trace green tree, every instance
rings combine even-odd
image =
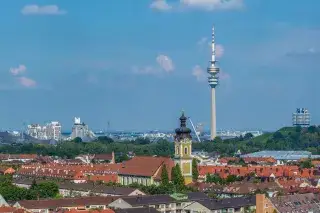
[[[36,189],[37,185],[37,183],[35,179],[34,178],[30,187],[31,191],[32,190]]]
[[[83,140],[79,137],[77,137],[73,139],[73,142],[77,143],[81,143],[82,141]]]
[[[176,166],[175,172],[176,174],[175,175],[176,181],[173,182],[175,182],[177,187],[179,188],[177,189],[180,189],[184,187],[184,178],[182,174],[181,169],[179,164],[176,164],[175,168]]]
[[[115,141],[111,138],[107,136],[100,136],[97,138],[97,142],[99,142],[109,144],[114,142]]]
[[[193,157],[192,164],[192,177],[195,182],[198,180],[199,173],[198,170],[198,164],[196,159],[194,158]]]
[[[247,132],[244,136],[244,140],[247,140],[253,138],[253,134],[249,132],[248,134]]]
[[[161,184],[163,185],[167,185],[169,184],[169,180],[168,173],[165,163],[162,167],[161,178]]]
[[[311,159],[308,159],[300,163],[300,168],[312,168],[313,166]]]
[[[172,166],[171,173],[171,180],[174,185],[177,185],[177,179],[176,166],[174,166],[173,168]]]
[[[53,198],[57,196],[58,193],[59,195],[59,188],[57,184],[53,182],[49,181],[45,182],[44,182],[37,184],[35,188],[31,190],[33,190],[40,198]]]

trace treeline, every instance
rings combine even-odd
[[[57,145],[37,144],[32,144],[30,143],[26,144],[4,145],[0,145],[0,153],[23,154],[34,154],[56,156],[64,158],[73,158],[81,154],[99,154],[110,153],[113,151],[118,154],[116,156],[119,160],[124,158],[128,152],[133,152],[137,155],[148,155],[169,156],[173,156],[174,150],[173,143],[169,142],[165,140],[159,140],[158,142],[152,143],[147,139],[138,139],[134,141],[126,141],[116,142],[109,138],[105,137],[99,137],[97,141],[86,143],[80,142],[76,140],[75,141],[65,142],[58,143]]]
[[[272,133],[266,133],[258,137],[254,137],[249,133],[242,137],[238,137],[231,139],[227,139],[222,141],[220,138],[216,138],[212,143],[212,141],[208,141],[201,143],[193,143],[193,150],[202,150],[210,152],[216,152],[224,156],[232,156],[239,150],[243,153],[248,153],[265,150],[306,150],[311,152],[314,154],[320,154],[320,126],[311,126],[307,128],[295,127],[286,127]]]
[[[4,199],[9,201],[28,200],[33,200],[41,198],[54,198],[59,197],[59,189],[57,184],[49,181],[40,183],[38,184],[34,181],[32,185],[29,189],[18,187],[14,185],[12,180],[12,176],[8,175],[1,175],[0,178],[0,193],[4,198]]]
[[[137,155],[174,156],[174,143],[162,139],[156,142],[150,142],[150,139],[139,138],[135,140],[119,141],[115,141],[107,137],[99,137],[96,141],[88,143],[84,143],[77,139],[70,142],[62,142],[57,145],[25,144],[5,145],[0,145],[0,153],[11,153],[15,154],[28,153],[36,153],[42,155],[46,155],[57,156],[65,158],[73,158],[78,155],[83,154],[93,154],[110,153],[113,151],[118,154],[116,156],[118,162],[126,159],[126,154],[129,152],[133,152]],[[223,156],[232,156],[239,150],[243,153],[247,153],[265,150],[307,150],[315,154],[320,154],[320,126],[311,126],[307,128],[295,127],[285,127],[273,133],[266,133],[255,138],[250,132],[244,136],[223,140],[218,137],[213,141],[205,141],[201,143],[193,143],[193,150],[201,150],[209,152],[216,152]]]

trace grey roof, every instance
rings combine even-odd
[[[272,157],[276,159],[277,160],[298,160],[302,158],[309,158],[309,157],[313,158],[317,158],[319,156],[314,156],[308,151],[259,151],[261,152],[257,152],[243,155],[240,157]]]
[[[103,184],[97,185],[95,185],[91,183],[79,183],[77,184],[69,182],[56,182],[60,190],[61,189],[71,190],[80,191],[98,193],[105,194],[109,194],[122,196],[126,196],[130,194],[137,189],[134,188],[124,187],[108,186]],[[31,185],[33,180],[29,179],[14,179],[14,183],[18,184],[22,184]],[[44,180],[40,180],[36,183],[45,182],[45,180]]]
[[[114,210],[115,212],[116,213],[159,213],[159,211],[158,211],[154,208],[146,207],[142,207],[144,208],[136,208],[122,209],[118,209]]]
[[[231,208],[235,208],[246,207],[255,206],[256,204],[256,197],[254,196],[249,196],[247,197],[242,197],[230,198],[218,200],[214,199],[198,200],[197,202],[209,209],[212,210],[217,210]]]
[[[78,206],[95,205],[107,205],[119,198],[116,196],[110,196],[108,197],[90,197],[70,198],[57,199],[39,200],[25,200],[19,201],[15,204],[19,204],[19,206],[28,209],[55,209],[63,207],[74,207]]]
[[[174,203],[177,201],[168,195],[152,195],[148,196],[134,196],[121,198],[126,202],[130,204],[130,205],[134,207],[135,206],[154,205],[157,204],[163,204]]]
[[[193,201],[206,199],[210,199],[205,193],[201,192],[189,192],[191,193],[187,193],[188,199],[189,200]]]
[[[296,212],[308,212],[319,213],[320,211],[320,206],[319,195],[317,195],[310,193],[306,193],[308,194],[297,194],[293,195],[281,196],[270,198],[271,201],[274,206],[278,211],[279,213]]]

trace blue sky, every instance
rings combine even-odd
[[[59,120],[65,129],[70,129],[73,121],[73,117],[78,116],[91,127],[95,129],[105,128],[109,120],[112,129],[133,130],[172,129],[178,125],[177,120],[183,108],[195,123],[202,122],[209,128],[210,104],[210,91],[206,81],[205,69],[210,58],[209,40],[213,23],[216,30],[216,40],[219,46],[219,65],[223,73],[220,85],[217,89],[217,129],[243,129],[247,128],[272,130],[291,123],[291,113],[298,107],[308,107],[312,115],[313,123],[318,124],[320,120],[320,100],[316,95],[319,90],[320,39],[320,1],[316,0],[295,1],[283,0],[152,0],[90,0],[3,0],[0,10],[0,91],[1,97],[0,112],[0,125],[2,129],[21,128],[23,123],[43,123],[50,120]]]

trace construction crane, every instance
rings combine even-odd
[[[202,142],[201,141],[198,134],[192,121],[190,117],[188,117],[189,120],[191,124],[197,138],[198,142]]]

